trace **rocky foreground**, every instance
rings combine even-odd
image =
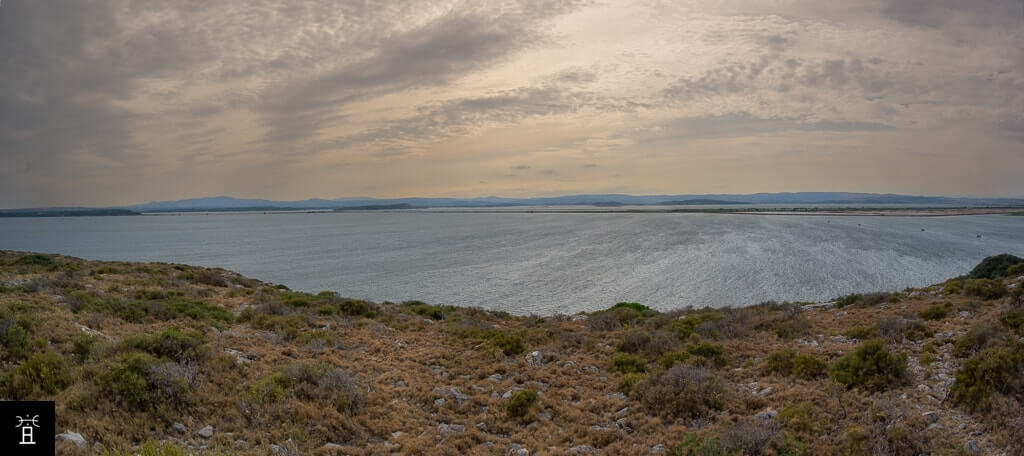
[[[527,317],[414,302],[374,303],[344,298],[330,292],[304,294],[221,270],[171,264],[104,262],[20,252],[0,252],[0,398],[56,400],[59,454],[484,454],[875,455],[1024,455],[1024,348],[1023,265],[1011,255],[989,258],[968,275],[922,289],[845,296],[830,304],[766,303],[739,309],[690,309],[659,313],[636,303],[621,303],[605,311],[571,316]]]

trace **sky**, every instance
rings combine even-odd
[[[541,196],[587,193],[684,194],[795,191],[850,191],[969,196],[1024,196],[1024,0],[861,0],[557,1],[535,0],[476,1],[52,0],[2,0],[0,7],[0,207],[101,206],[219,195],[275,199],[428,196]]]

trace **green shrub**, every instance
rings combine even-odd
[[[278,402],[286,397],[287,391],[291,386],[292,382],[280,373],[276,373],[257,381],[248,388],[248,394],[251,399],[258,404],[266,404]]]
[[[102,299],[83,292],[78,291],[71,294],[68,301],[73,312],[78,313],[85,311],[101,313],[112,315],[131,323],[139,323],[149,319],[159,320],[163,321],[186,317],[212,324],[223,323],[230,323],[233,319],[233,314],[226,309],[217,305],[187,298],[177,294],[152,294],[152,296],[165,296],[159,299],[132,301],[125,301],[114,299]]]
[[[222,274],[213,270],[194,268],[185,271],[177,276],[181,279],[196,284],[207,285],[217,287],[225,287],[229,286],[228,281],[224,278]]]
[[[993,343],[1004,339],[1003,331],[998,326],[990,324],[981,324],[971,328],[954,343],[954,354],[959,357],[966,357],[971,356],[979,352]]]
[[[55,260],[50,256],[42,254],[32,253],[20,256],[12,264],[20,266],[29,266],[52,267],[56,265]]]
[[[893,343],[899,343],[905,340],[918,341],[932,336],[933,332],[918,320],[913,318],[896,317],[890,318],[880,318],[876,328],[879,335]]]
[[[962,277],[955,278],[949,279],[943,283],[942,293],[945,295],[959,295],[963,293],[963,289],[966,279]]]
[[[537,401],[539,396],[536,391],[529,389],[524,389],[513,393],[510,398],[506,407],[507,416],[514,418],[520,418],[527,415],[531,406]]]
[[[272,315],[264,313],[252,313],[248,318],[250,324],[254,329],[271,330],[280,335],[287,341],[296,340],[308,325],[302,317],[295,315]],[[244,317],[240,314],[240,318]]]
[[[887,389],[892,386],[902,385],[908,380],[907,363],[907,356],[903,354],[894,355],[889,352],[884,341],[877,339],[865,342],[857,348],[855,352],[842,357],[834,363],[829,371],[830,377],[838,383],[848,388],[860,387],[869,391],[879,392]]]
[[[813,434],[817,432],[822,420],[817,412],[818,407],[810,401],[803,401],[786,405],[778,414],[777,419],[785,425],[789,429],[795,432],[806,434]]]
[[[698,327],[705,323],[709,323],[722,319],[722,314],[718,312],[704,312],[695,315],[691,315],[672,321],[667,325],[667,329],[674,333],[678,339],[685,341],[693,335]]]
[[[851,294],[845,295],[835,299],[835,304],[837,308],[841,308],[857,304],[861,301],[862,295],[854,293],[856,294]]]
[[[797,354],[792,350],[785,349],[771,352],[761,369],[764,374],[772,375],[771,374],[787,376],[792,373],[793,363],[793,359]]]
[[[1018,263],[1008,268],[1005,275],[1008,277],[1015,277],[1019,276],[1024,275],[1024,263]]]
[[[678,339],[664,331],[658,330],[653,331],[643,330],[633,330],[626,334],[616,348],[623,352],[643,355],[649,359],[655,359],[662,354],[676,348],[679,344]]]
[[[350,413],[364,405],[365,401],[355,381],[348,372],[328,364],[301,363],[289,366],[283,370],[258,381],[249,387],[248,394],[251,399],[263,404],[276,402],[290,395],[298,399],[331,406],[340,413]]]
[[[1024,264],[1024,259],[1008,254],[1001,254],[984,258],[969,274],[969,278],[980,279],[991,279],[1008,276],[1009,268],[1019,265]]]
[[[613,371],[621,373],[641,373],[645,372],[647,363],[645,359],[638,356],[626,353],[618,353],[613,356],[612,363],[612,367]]]
[[[525,350],[525,345],[522,337],[517,335],[498,333],[491,339],[493,344],[498,348],[502,350],[505,355],[517,355],[523,353]]]
[[[1024,344],[1017,343],[1013,345],[987,348],[963,363],[962,367],[955,373],[955,380],[949,394],[954,401],[972,410],[983,409],[986,405],[987,399],[996,392],[1007,393],[1011,392],[1019,394],[1024,391],[1024,384],[1021,379],[1024,369]]]
[[[854,327],[846,331],[843,335],[851,339],[862,340],[866,340],[878,337],[875,327],[861,326],[857,326],[859,327]]]
[[[413,313],[436,320],[443,320],[447,312],[454,309],[448,306],[439,306],[431,305],[418,301],[406,301],[401,304],[405,307],[405,309]]]
[[[796,317],[791,319],[779,320],[773,323],[773,329],[775,333],[780,339],[791,340],[808,334],[809,330],[809,324],[803,317]]]
[[[628,395],[631,391],[634,386],[639,383],[646,378],[646,375],[641,373],[628,373],[620,377],[618,384],[618,390],[624,394]]]
[[[612,311],[619,309],[629,309],[639,313],[651,312],[650,308],[644,305],[634,302],[619,302],[614,305],[607,310]]]
[[[83,333],[78,335],[77,335],[73,342],[72,352],[80,363],[89,359],[95,350],[96,344],[96,337]]]
[[[658,362],[659,366],[666,370],[683,363],[690,357],[690,353],[685,351],[675,351],[666,353],[659,357]]]
[[[1019,309],[1010,311],[1002,315],[999,320],[1005,326],[1009,328],[1019,335],[1024,336],[1024,309]]]
[[[201,334],[193,332],[186,333],[176,328],[170,328],[154,335],[144,336],[134,336],[124,339],[118,347],[123,351],[137,350],[146,352],[160,358],[164,358],[179,362],[198,361],[206,356],[206,349],[203,345],[203,339]]]
[[[18,314],[10,316],[4,316],[0,315],[0,341],[6,350],[6,360],[11,361],[17,361],[25,358],[28,354],[30,347],[30,341],[33,330],[33,320],[26,315]]]
[[[945,307],[940,305],[935,304],[920,312],[918,314],[919,317],[925,320],[941,320],[947,317],[947,311]]]
[[[1019,309],[1024,308],[1024,284],[1018,284],[1009,294],[1009,302],[1011,307],[1015,309]]]
[[[109,393],[122,405],[128,408],[139,410],[147,408],[152,405],[159,405],[151,395],[148,374],[151,367],[160,361],[151,355],[137,352],[129,352],[121,355],[115,360],[109,363],[107,369],[99,376],[98,381],[102,388]]]
[[[705,342],[698,342],[687,347],[687,352],[692,355],[701,357],[708,360],[712,364],[717,367],[725,366],[727,362],[723,356],[724,350],[721,345]]]
[[[963,294],[974,297],[978,297],[984,300],[991,300],[1001,298],[1007,294],[1007,289],[1004,283],[998,279],[970,279],[964,282],[963,290]]]
[[[780,350],[770,354],[761,370],[767,374],[790,376],[806,380],[811,380],[825,376],[828,369],[827,363],[810,354],[798,354],[791,350]]]
[[[881,292],[874,292],[861,294],[857,293],[847,295],[836,298],[835,303],[836,307],[840,308],[855,305],[866,307],[875,306],[884,303],[899,300],[899,296],[893,293]]]
[[[798,354],[793,359],[792,376],[806,380],[812,380],[825,376],[828,370],[828,366],[826,362],[810,354]]]
[[[63,358],[57,352],[48,351],[36,353],[13,368],[3,378],[4,395],[17,400],[31,399],[55,394],[71,384],[70,370]]]
[[[721,409],[726,393],[724,382],[710,370],[698,367],[684,366],[677,366],[651,377],[633,387],[639,401],[652,411],[666,416],[698,418],[706,416],[712,411]]]

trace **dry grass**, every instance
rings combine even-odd
[[[58,430],[70,429],[109,450],[141,452],[146,442],[165,441],[194,453],[231,454],[363,454],[504,454],[520,445],[535,454],[565,454],[582,444],[606,454],[647,454],[657,445],[682,450],[725,448],[748,454],[956,454],[974,439],[985,454],[1017,454],[1024,429],[1020,401],[1011,388],[995,391],[983,412],[972,412],[946,399],[955,372],[969,356],[1019,336],[1004,322],[1012,297],[984,300],[962,295],[943,296],[939,286],[917,297],[892,293],[841,308],[768,303],[743,309],[701,309],[664,313],[620,307],[582,320],[562,317],[532,318],[419,303],[389,304],[347,300],[330,293],[312,295],[290,292],[228,271],[158,263],[91,262],[65,257],[0,251],[0,365],[5,380],[53,365],[63,366],[68,381],[4,392],[32,398],[57,400]],[[839,386],[821,373],[821,367],[853,352],[862,343],[843,334],[886,337],[889,351],[908,355],[909,382],[874,391]],[[112,374],[125,354],[151,358],[138,375],[145,401],[132,405],[111,395]],[[943,319],[922,321],[915,316],[937,306],[951,310]],[[536,391],[536,398],[509,415],[509,399]],[[82,450],[61,442],[61,454],[101,454],[100,446]],[[630,353],[629,373],[614,372],[613,358]],[[765,367],[771,352],[782,353],[783,370]],[[196,434],[206,424],[216,428],[211,439]],[[171,428],[175,422],[187,426],[183,435]],[[934,423],[923,412],[936,412]]]

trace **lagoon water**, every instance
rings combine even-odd
[[[159,261],[221,267],[303,291],[335,290],[346,296],[382,301],[416,299],[433,303],[474,306],[520,314],[568,314],[605,308],[618,301],[637,301],[661,309],[689,306],[744,306],[767,300],[823,301],[845,293],[895,289],[932,284],[966,272],[985,256],[1006,252],[1024,256],[1024,217],[1000,216],[915,217],[739,215],[648,213],[451,213],[381,212],[264,214],[191,214],[124,217],[0,218],[0,249],[49,252],[100,260]]]

